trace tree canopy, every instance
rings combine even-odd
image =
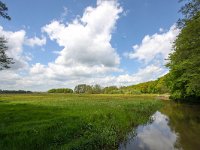
[[[1,35],[0,36],[0,70],[6,69],[11,67],[9,65],[13,63],[12,60],[12,58],[9,58],[6,54],[7,49],[8,51],[7,43],[6,39]],[[2,2],[0,0],[0,16],[6,19],[11,20],[11,18],[7,13],[8,9],[6,5]]]
[[[73,93],[73,90],[68,88],[59,88],[57,89],[52,89],[48,90],[48,93]]]
[[[189,20],[195,16],[199,12],[200,8],[200,0],[179,0],[179,2],[188,1],[190,2],[186,3],[185,2],[185,6],[184,4],[179,11],[180,12],[183,14],[183,18],[179,19],[178,22],[178,27],[183,28],[188,20]]]
[[[153,94],[160,94],[169,93],[169,90],[166,84],[166,81],[165,81],[168,75],[166,75],[154,81],[150,81],[141,83],[135,85],[124,87],[122,87],[123,92],[127,94],[140,94],[144,93]]]
[[[168,78],[168,84],[171,91],[171,97],[174,99],[178,99],[182,100],[186,99],[192,99],[190,100],[198,99],[200,96],[200,10],[200,6],[199,0],[192,0],[191,2],[186,5],[180,10],[188,14],[185,19],[184,22],[184,27],[183,27],[174,44],[174,52],[170,54],[169,59],[169,63],[166,65],[170,68],[170,72]],[[193,8],[194,7],[189,7],[191,3],[192,3],[195,2],[199,5],[194,8],[199,8],[197,10]],[[195,10],[194,12],[193,9]],[[187,16],[189,15],[190,17]]]
[[[4,37],[0,37],[0,70],[6,69],[11,67],[8,65],[14,63],[12,62],[12,58],[9,58],[6,54],[6,50],[8,50],[8,48],[6,44],[7,44],[7,42]]]

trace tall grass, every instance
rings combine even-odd
[[[147,122],[149,118],[157,109],[161,107],[161,102],[155,100],[153,96],[139,96],[139,97],[127,95],[86,95],[64,94],[31,94],[27,95],[0,95],[0,149],[6,150],[15,149],[23,150],[24,149],[67,149],[71,150],[88,149],[86,150],[95,149],[116,149],[120,141],[124,140],[128,132],[134,127]]]

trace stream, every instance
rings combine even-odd
[[[145,125],[141,125],[128,134],[127,140],[121,143],[118,150],[199,150],[200,148],[200,105],[196,105],[180,104],[168,101],[163,101],[164,105],[161,110],[156,111],[151,117],[150,121]]]

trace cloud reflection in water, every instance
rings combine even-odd
[[[119,148],[119,150],[141,150],[139,149],[146,150],[172,150],[177,149],[175,146],[178,139],[178,135],[170,128],[169,123],[169,118],[158,111],[152,116],[152,121],[150,124],[144,125],[139,126],[135,131],[136,135],[137,136],[133,137],[133,133],[129,135],[129,138],[128,142],[122,143]]]

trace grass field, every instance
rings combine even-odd
[[[141,96],[119,95],[86,95],[64,94],[41,94],[19,95],[0,95],[0,149],[4,150],[17,149],[21,150],[26,149],[30,150],[47,149],[62,149],[71,150],[88,149],[86,150],[95,149],[117,149],[120,142],[126,138],[126,134],[135,127],[148,121],[150,116],[158,109],[162,106],[161,101],[155,100],[154,96]]]

